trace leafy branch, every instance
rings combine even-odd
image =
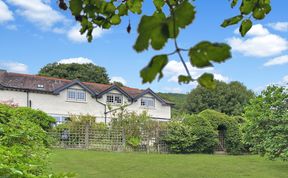
[[[152,58],[146,67],[139,72],[143,83],[153,82],[157,77],[159,81],[163,76],[163,70],[169,61],[168,57],[172,55],[177,54],[186,71],[187,75],[182,75],[178,76],[178,83],[189,83],[195,81],[207,88],[215,88],[215,83],[213,74],[205,73],[196,79],[191,76],[189,69],[185,61],[183,52],[188,52],[188,58],[191,65],[197,68],[211,67],[215,63],[221,63],[231,58],[231,47],[224,43],[214,43],[207,41],[203,41],[187,49],[180,48],[177,39],[181,31],[193,23],[196,13],[194,5],[188,0],[153,0],[155,8],[154,14],[150,16],[142,14],[142,8],[143,0],[69,0],[69,8],[76,21],[79,21],[82,27],[80,31],[82,35],[86,33],[88,41],[91,42],[93,38],[92,32],[94,28],[101,28],[108,29],[113,26],[121,24],[121,20],[123,16],[127,16],[129,13],[141,15],[141,19],[137,29],[138,36],[133,47],[135,51],[139,53],[149,49],[149,47],[157,51],[162,50],[170,38],[174,41],[175,50],[170,53],[157,55]],[[221,26],[226,27],[237,24],[241,21],[240,32],[243,37],[251,28],[253,24],[251,20],[252,17],[257,20],[263,19],[271,11],[270,0],[242,0],[239,9],[241,14],[225,20]],[[59,7],[64,10],[69,9],[64,0],[59,0]],[[236,0],[232,0],[231,4],[231,8],[235,8],[239,2]],[[130,21],[127,30],[128,34],[131,31]],[[168,8],[169,12],[164,11]]]

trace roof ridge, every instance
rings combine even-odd
[[[43,76],[35,74],[23,74],[10,72],[9,71],[8,75],[11,74],[22,76],[27,76],[39,78],[43,78],[57,80],[67,81],[71,81],[72,83],[72,80],[60,78],[55,77]]]

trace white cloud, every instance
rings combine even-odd
[[[1,0],[0,1],[0,23],[3,23],[8,21],[12,21],[14,19],[13,14],[13,12],[9,10],[8,6]]]
[[[280,65],[288,63],[288,55],[284,55],[282,56],[276,57],[270,60],[263,65],[265,66]]]
[[[123,77],[119,76],[114,76],[111,78],[111,82],[119,82],[123,84],[124,85],[128,84],[127,83],[127,82]]]
[[[164,89],[166,92],[173,93],[184,93],[182,89],[179,87],[164,87]]]
[[[16,6],[16,13],[24,17],[31,22],[36,24],[40,26],[41,28],[46,30],[48,29],[57,23],[63,22],[67,19],[65,17],[55,10],[49,5],[49,1],[45,0],[8,0],[6,1],[12,5]]]
[[[283,82],[288,83],[288,75],[287,75],[283,77]]]
[[[10,72],[23,73],[28,73],[28,66],[22,63],[14,62],[1,62],[0,64],[0,68],[4,69]]]
[[[288,30],[288,22],[275,22],[277,23],[272,23],[268,24],[269,26],[275,30],[280,31],[287,32]]]
[[[68,39],[70,39],[72,41],[80,43],[87,42],[86,34],[87,32],[82,35],[81,34],[79,31],[81,27],[80,26],[78,23],[77,25],[76,25],[69,30],[67,35]],[[92,36],[93,34],[93,39],[96,39],[101,37],[105,31],[106,30],[104,30],[100,28],[95,28],[93,31]]]
[[[84,64],[91,63],[95,64],[92,60],[87,58],[82,57],[78,57],[76,58],[68,58],[59,60],[58,63],[63,64],[69,64],[73,63]]]
[[[248,37],[247,39],[243,39],[238,37],[233,37],[227,40],[229,44],[232,48],[232,50],[239,52],[246,56],[261,57],[266,57],[273,56],[279,54],[288,49],[288,41],[285,39],[277,35],[273,34],[272,34],[265,28],[262,25],[258,24],[259,25],[254,25],[251,30],[251,32],[248,32]]]
[[[166,66],[163,71],[165,76],[169,77],[168,81],[171,82],[178,82],[178,76],[181,75],[187,75],[187,74],[184,67],[182,63],[174,60],[171,60]],[[191,66],[191,64],[187,62],[186,63],[188,69],[193,78],[196,78],[200,76],[204,73],[206,72],[214,74],[215,79],[226,82],[230,81],[229,80],[229,78],[218,73],[213,67],[209,67],[201,69]]]

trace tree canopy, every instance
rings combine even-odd
[[[108,29],[114,26],[121,24],[123,17],[132,14],[142,15],[137,31],[138,36],[133,47],[135,51],[139,53],[149,49],[149,47],[157,51],[162,50],[165,46],[169,39],[173,40],[174,51],[155,55],[150,61],[147,66],[142,69],[140,73],[143,83],[150,83],[156,79],[160,80],[163,76],[163,70],[167,64],[170,57],[176,54],[184,66],[187,74],[178,76],[179,83],[188,83],[195,81],[207,88],[214,88],[215,86],[213,73],[205,73],[197,78],[192,78],[185,61],[184,57],[186,56],[191,65],[198,68],[213,66],[213,63],[221,63],[231,58],[231,50],[230,46],[224,43],[218,43],[206,41],[201,41],[187,49],[182,48],[178,42],[178,37],[181,31],[193,23],[196,16],[195,6],[192,1],[186,0],[153,0],[155,11],[150,15],[143,14],[142,7],[144,0],[99,0],[95,1],[77,0],[69,0],[69,4],[63,0],[59,0],[59,7],[64,10],[69,9],[75,18],[81,25],[80,34],[86,34],[89,43],[93,38],[93,30],[96,28]],[[259,20],[264,19],[267,14],[271,12],[270,0],[231,0],[231,8],[239,7],[239,15],[224,20],[221,25],[223,28],[240,23],[239,33],[243,36],[250,30],[253,24],[252,19]],[[131,28],[130,20],[126,31],[130,34]]]
[[[250,99],[254,97],[254,93],[250,90],[247,89],[244,85],[240,83],[235,81],[228,84],[220,81],[216,81],[216,86],[214,90],[207,89],[201,86],[198,86],[188,94],[186,102],[185,107],[187,113],[198,113],[206,109],[212,109],[224,113],[228,115],[241,115],[244,111],[244,107]]]
[[[251,150],[262,155],[267,156],[272,159],[277,158],[288,161],[288,90],[283,87],[274,86],[270,86],[259,95],[255,98],[251,100],[250,104],[245,108],[245,116],[247,120],[246,126],[244,128],[245,133],[244,138],[247,144],[251,145]]]
[[[40,70],[38,74],[38,75],[45,76],[60,78],[62,78],[70,80],[78,79],[83,82],[93,82],[105,84],[109,84],[110,80],[105,68],[98,66],[95,65],[91,63],[87,64],[81,64],[75,63],[67,64],[55,63],[51,63],[53,64],[48,64],[42,68]]]

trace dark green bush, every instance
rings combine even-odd
[[[233,118],[228,116],[228,115],[212,110],[208,109],[209,110],[205,110],[200,113],[199,112],[199,116],[206,119],[211,124],[215,131],[216,131],[220,128],[218,127],[223,127],[226,129],[225,136],[225,147],[227,152],[231,154],[240,154],[244,148],[243,149],[242,136],[239,126],[238,121]]]
[[[214,148],[217,144],[217,133],[213,129],[213,128],[208,121],[196,115],[186,116],[183,122],[172,122],[169,124],[167,136],[164,138],[164,142],[168,145],[170,151],[174,153],[213,153]]]

